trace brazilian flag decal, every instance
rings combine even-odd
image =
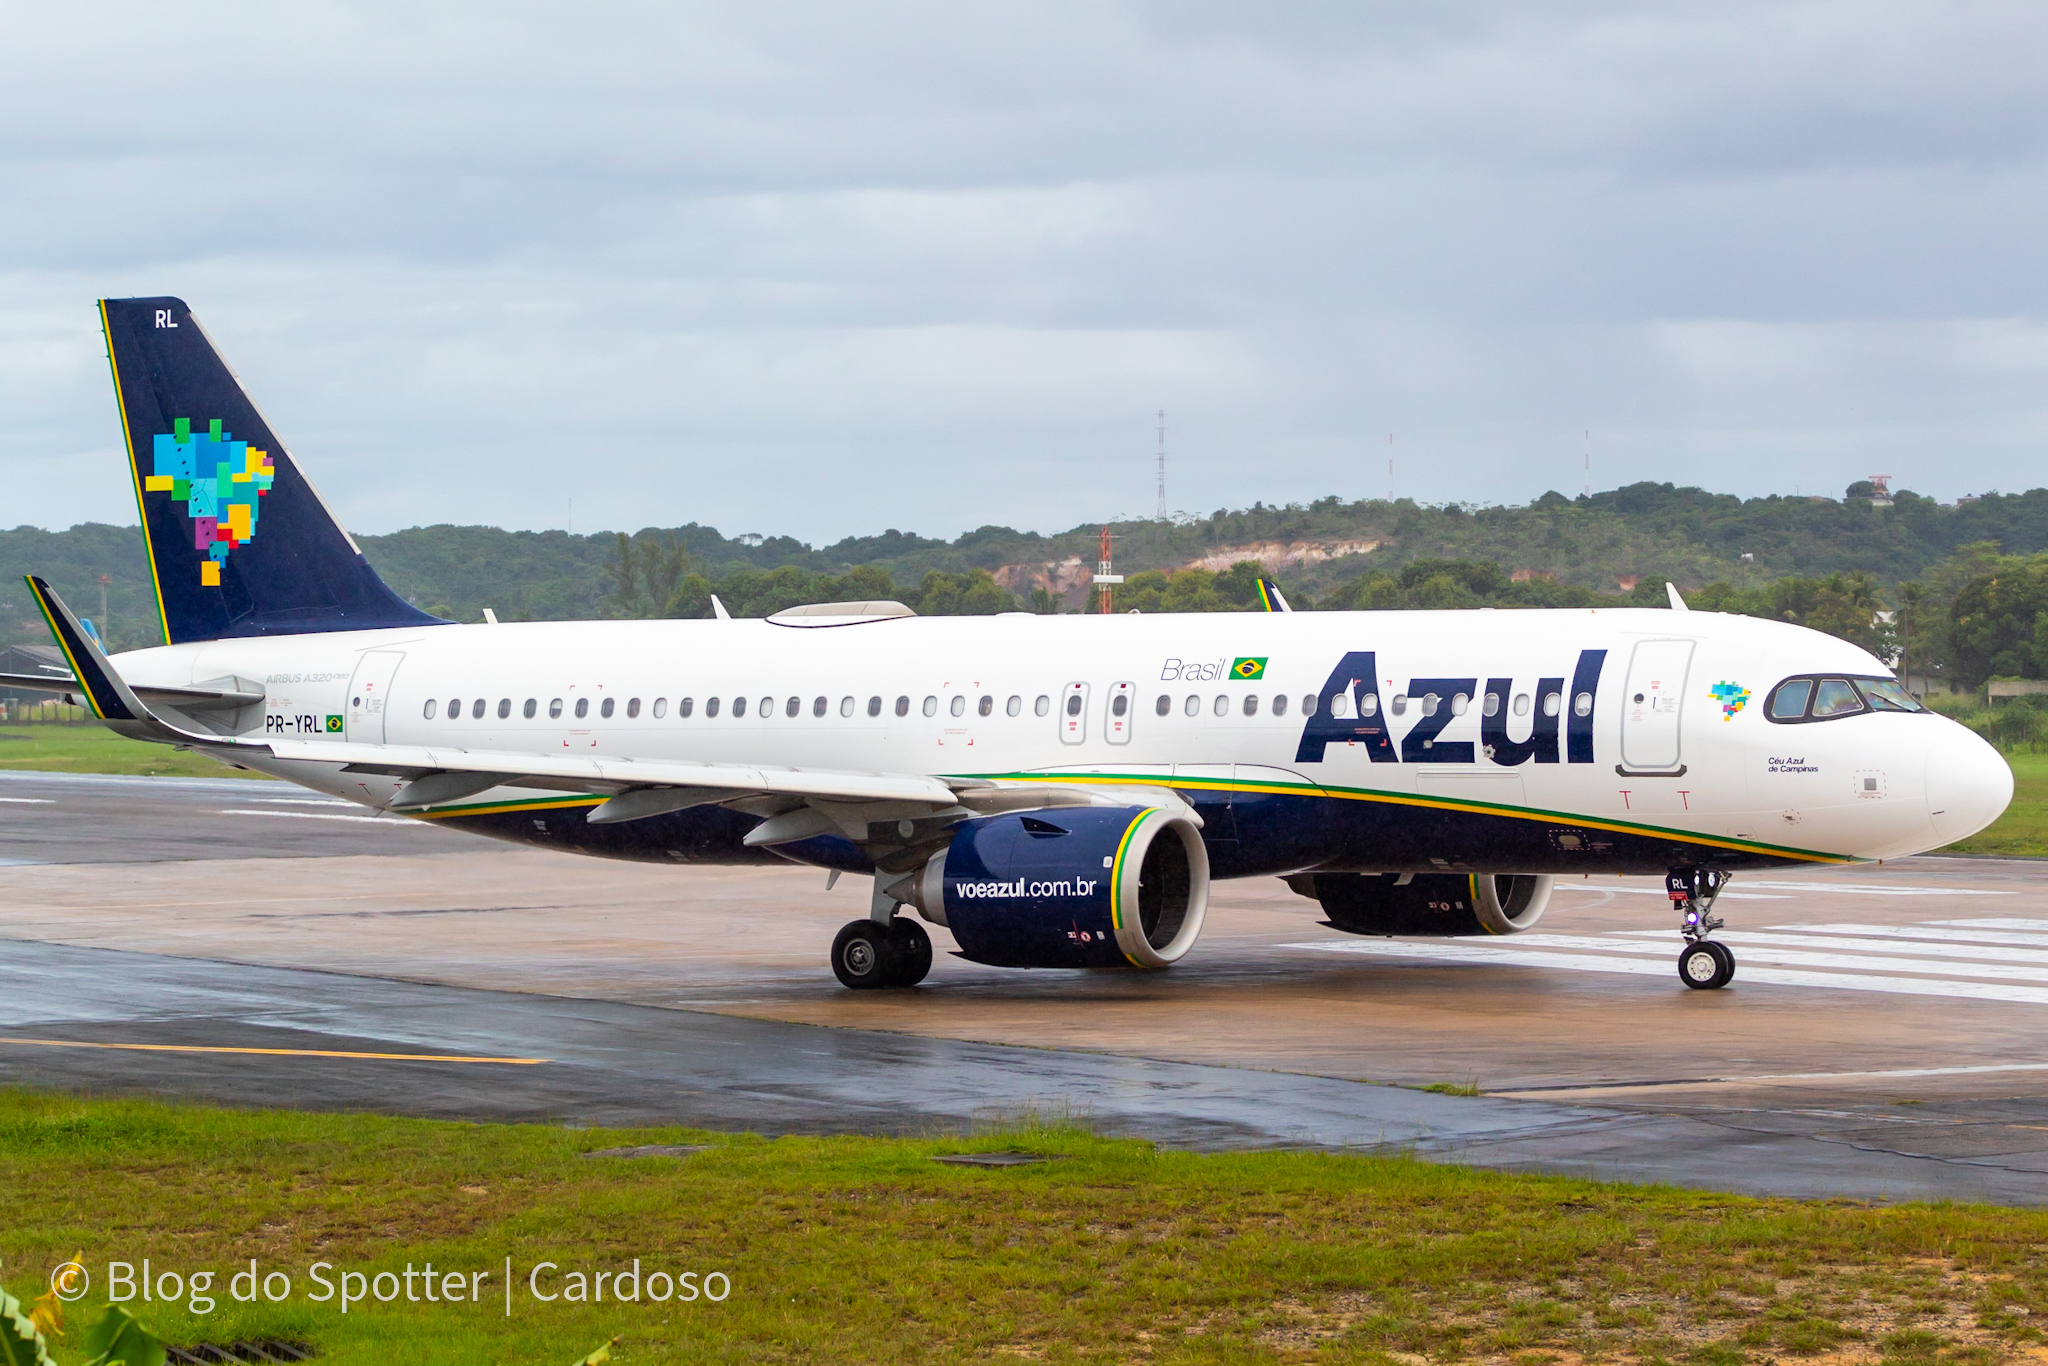
[[[1267,657],[1238,657],[1230,668],[1232,676],[1241,681],[1252,681],[1262,678],[1267,664]]]
[[[325,730],[329,733],[341,733],[344,728],[343,716],[335,714],[326,714],[325,719]]]

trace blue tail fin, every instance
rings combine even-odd
[[[384,584],[259,414],[182,300],[171,298],[101,300],[100,307],[165,636],[168,642],[440,624],[399,598]]]

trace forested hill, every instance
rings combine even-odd
[[[1112,526],[1118,570],[1221,569],[1253,559],[1307,600],[1342,603],[1361,595],[1346,583],[1427,560],[1490,562],[1512,577],[1612,594],[1641,581],[1691,588],[1714,581],[1753,589],[1780,578],[1862,571],[1884,586],[1916,578],[1966,544],[1997,542],[2010,555],[2048,550],[2048,488],[1945,505],[1902,491],[1888,508],[1863,498],[1742,498],[1644,482],[1578,499],[1551,493],[1525,506],[1480,508],[1327,497],[1307,506],[1255,507],[1180,522],[1130,521]],[[925,610],[984,610],[998,598],[1043,610],[1079,607],[1097,554],[1097,527],[1088,524],[1054,536],[988,526],[947,541],[894,530],[816,548],[786,537],[733,537],[695,523],[633,535],[649,584],[638,608],[618,591],[619,537],[440,525],[359,538],[373,565],[407,599],[459,619],[474,619],[488,605],[502,618],[564,618],[694,609],[703,596],[683,591],[686,582],[755,584],[767,570],[805,571],[778,577],[791,593],[862,566],[881,571],[911,599],[934,570],[958,583],[940,582]],[[102,574],[114,643],[135,646],[154,633],[146,568],[138,530],[88,523],[60,533],[21,527],[0,535],[0,644],[44,639],[19,580],[24,572],[42,572],[84,613],[99,616]],[[1002,593],[962,600],[969,571],[985,571]]]

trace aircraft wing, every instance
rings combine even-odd
[[[135,685],[132,690],[142,701],[191,710],[225,710],[259,704],[265,699],[263,693],[230,688],[176,688]],[[28,674],[0,673],[0,687],[83,696],[84,690],[75,676],[68,674]]]

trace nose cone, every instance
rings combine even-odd
[[[1927,793],[1929,814],[1937,834],[1945,844],[1964,839],[1991,824],[2003,813],[2013,796],[2014,780],[2008,765],[1994,747],[1963,726],[1948,721],[1945,736],[1928,752]]]

